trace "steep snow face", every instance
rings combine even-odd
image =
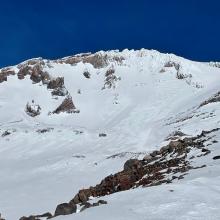
[[[162,146],[169,135],[178,130],[190,136],[194,136],[205,130],[209,130],[220,127],[220,102],[216,101],[201,105],[205,101],[220,91],[220,70],[217,65],[195,62],[173,55],[143,49],[138,51],[128,50],[120,51],[99,52],[95,54],[83,54],[52,61],[39,59],[27,61],[17,66],[7,68],[15,74],[8,74],[7,80],[0,83],[0,146],[0,210],[8,220],[13,220],[25,215],[49,211],[53,212],[58,203],[69,201],[79,189],[97,184],[103,177],[120,170],[127,159],[136,157],[143,158],[145,154]],[[219,192],[220,184],[219,161],[213,161],[212,157],[220,154],[217,142],[212,147],[211,156],[206,160],[207,167],[199,171],[193,171],[183,180],[168,186],[161,186],[145,189],[132,190],[106,197],[110,205],[91,209],[79,214],[75,214],[74,218],[83,219],[93,218],[122,219],[144,219],[146,215],[151,219],[181,219],[216,219],[220,217],[219,208]],[[18,79],[19,71],[22,65],[32,67],[36,64],[40,65],[41,71],[46,72],[51,79],[64,78],[64,86],[67,93],[63,95],[53,95],[47,83],[41,81],[33,83],[28,74],[22,79]],[[52,113],[63,101],[67,96],[71,97],[77,111],[70,114],[63,112],[56,114]],[[27,103],[32,103],[33,99],[35,111],[40,106],[40,114],[33,117],[25,112]],[[74,216],[56,218],[59,219],[70,219]],[[123,155],[118,157],[110,157],[116,154]],[[219,141],[219,134],[214,138]],[[184,206],[183,212],[178,212]],[[201,165],[203,160],[197,161]],[[174,192],[168,191],[174,188]],[[98,135],[102,133],[107,136]],[[105,213],[109,213],[107,218]]]

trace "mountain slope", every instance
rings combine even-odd
[[[205,131],[216,130],[208,135],[204,144],[211,152],[204,157],[197,157],[200,153],[196,151],[191,155],[196,158],[191,162],[197,166],[207,165],[200,169],[190,170],[184,179],[176,180],[169,184],[145,188],[141,188],[115,193],[104,198],[109,204],[68,216],[57,217],[57,219],[86,219],[91,218],[104,219],[176,219],[216,219],[220,217],[219,204],[220,175],[219,170],[220,160],[211,159],[220,154],[218,144],[220,133],[217,129],[220,125],[219,85],[220,79],[220,70],[216,64],[195,62],[173,55],[143,49],[138,51],[117,51],[99,52],[95,54],[83,54],[52,61],[39,58],[26,61],[16,66],[2,69],[0,75],[0,150],[0,175],[1,179],[0,184],[1,193],[0,204],[0,210],[7,219],[18,219],[24,215],[37,214],[49,211],[53,213],[58,203],[70,201],[80,189],[94,186],[107,176],[118,172],[123,169],[123,164],[130,158],[142,159],[145,155],[166,145],[173,139],[177,131],[183,133],[183,137],[195,137]],[[69,100],[67,104],[61,105],[65,100]]]

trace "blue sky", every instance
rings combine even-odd
[[[158,50],[162,52],[170,52],[190,59],[203,61],[214,60],[220,60],[220,1],[216,0],[147,0],[110,0],[112,1],[90,0],[36,0],[1,0],[0,5],[0,67],[15,64],[32,57],[55,58],[71,55],[77,53],[83,52],[114,49],[125,49],[123,48],[136,49],[145,48]]]

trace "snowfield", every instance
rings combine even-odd
[[[201,63],[192,61],[170,54],[163,54],[156,51],[143,49],[137,51],[129,50],[120,51],[97,52],[99,56],[107,58],[107,63],[98,67],[86,62],[79,62],[73,65],[65,62],[69,57],[54,61],[44,60],[43,70],[47,72],[52,77],[64,77],[65,88],[71,96],[74,104],[80,112],[70,114],[63,112],[59,114],[49,114],[57,108],[65,97],[61,96],[53,96],[50,89],[41,82],[34,84],[28,75],[21,80],[15,75],[10,75],[0,85],[0,212],[6,220],[17,220],[21,217],[48,212],[54,213],[56,206],[60,203],[70,201],[80,189],[98,184],[104,177],[122,170],[125,162],[131,158],[141,159],[147,154],[158,149],[168,143],[167,137],[176,131],[180,131],[189,136],[195,136],[204,131],[220,128],[220,99],[201,105],[204,101],[208,100],[220,91],[220,68],[216,67],[210,63]],[[56,220],[84,219],[129,220],[139,219],[144,220],[215,220],[220,219],[220,160],[213,160],[213,157],[220,155],[220,130],[211,134],[213,139],[206,143],[211,153],[204,157],[197,157],[194,163],[199,166],[207,165],[200,169],[190,170],[184,179],[176,180],[171,183],[150,187],[142,187],[112,194],[102,198],[109,204],[91,208],[71,215],[55,217]],[[41,107],[40,115],[31,118],[25,111],[26,104],[33,101]],[[19,70],[19,66],[9,67],[17,74]],[[105,73],[109,70],[113,70],[109,77]],[[85,77],[84,72],[90,73],[89,77]]]

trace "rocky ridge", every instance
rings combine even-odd
[[[194,166],[193,163],[197,158],[207,156],[211,152],[208,148],[207,142],[213,139],[213,133],[219,132],[220,128],[207,131],[202,131],[202,133],[194,137],[188,137],[177,131],[175,136],[168,137],[172,140],[160,149],[144,156],[143,160],[134,159],[130,159],[125,162],[123,170],[117,173],[105,177],[100,183],[95,186],[92,186],[86,189],[82,189],[76,194],[72,200],[67,203],[62,203],[57,206],[54,214],[33,215],[28,217],[21,217],[20,220],[39,220],[43,217],[47,216],[47,219],[53,218],[60,215],[69,215],[77,212],[77,205],[81,206],[80,212],[88,208],[99,206],[101,204],[108,204],[104,200],[100,200],[96,203],[90,203],[91,199],[102,197],[110,194],[132,189],[139,187],[146,187],[157,186],[163,184],[168,184],[182,179],[193,169],[200,169],[206,167],[206,163],[199,166]],[[197,156],[190,156],[193,152],[197,152]],[[217,156],[212,159],[220,159]]]

